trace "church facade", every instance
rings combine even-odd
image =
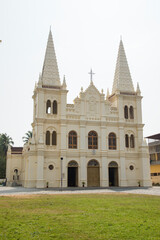
[[[139,85],[135,91],[132,81],[124,49],[122,39],[120,42],[112,91],[112,93],[107,92],[107,97],[103,92],[103,89],[100,93],[92,81],[92,70],[90,84],[84,92],[82,87],[79,97],[75,98],[73,104],[67,104],[67,85],[64,77],[62,85],[60,81],[56,57],[51,31],[50,30],[46,51],[42,73],[39,77],[39,80],[35,87],[33,95],[34,109],[32,128],[32,137],[23,148],[17,148],[13,147],[8,149],[6,176],[8,185],[18,184],[30,188],[34,187],[38,188],[53,187],[100,187],[119,186],[123,187],[132,186],[151,186],[148,146],[143,138],[143,130],[141,102],[142,98]]]

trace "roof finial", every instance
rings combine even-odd
[[[139,83],[137,81],[137,91],[136,89],[137,95],[141,95],[140,86],[139,88]]]
[[[64,74],[63,79],[62,89],[65,89],[66,91],[67,84],[66,86],[66,81],[65,76]]]
[[[122,35],[120,35],[120,39],[122,42]]]
[[[110,95],[109,91],[109,88],[107,88],[107,97],[108,99]]]

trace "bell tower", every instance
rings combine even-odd
[[[151,177],[149,175],[145,176],[144,175],[149,173],[149,164],[148,149],[144,141],[143,136],[143,128],[144,124],[142,124],[142,111],[141,102],[142,98],[139,86],[137,83],[137,89],[135,92],[134,88],[129,68],[124,48],[122,40],[120,41],[117,60],[114,78],[112,90],[112,93],[109,99],[114,107],[117,107],[118,111],[119,125],[119,138],[120,154],[121,176],[123,176],[121,179],[121,186],[127,186],[127,173],[126,169],[128,170],[127,166],[127,162],[131,162],[135,159],[137,159],[137,154],[140,156],[136,165],[139,170],[139,177],[137,174],[137,178],[141,180],[140,181],[142,186],[146,186],[150,184],[148,179]],[[146,168],[148,169],[144,174],[144,171]],[[146,181],[143,179],[147,179]]]
[[[64,77],[63,84],[61,84],[59,74],[57,62],[53,40],[51,30],[50,30],[47,44],[44,62],[42,72],[39,77],[39,81],[35,86],[33,97],[34,105],[33,124],[32,122],[33,134],[32,141],[28,155],[32,155],[27,158],[31,161],[28,165],[28,172],[34,172],[32,177],[31,175],[26,176],[26,186],[31,187],[35,186],[38,188],[42,188],[46,186],[45,173],[44,171],[47,159],[49,155],[53,155],[59,160],[61,153],[61,149],[63,148],[61,138],[63,138],[63,134],[60,134],[65,126],[61,124],[62,120],[66,120],[66,99],[67,97],[66,82]],[[31,168],[35,168],[35,171],[31,170]]]

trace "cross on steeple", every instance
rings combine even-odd
[[[88,74],[90,74],[90,79],[91,83],[93,83],[92,78],[94,73],[95,74],[94,72],[93,74],[92,68]]]

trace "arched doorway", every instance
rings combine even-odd
[[[78,185],[78,163],[75,161],[70,161],[68,164],[68,187],[77,187]]]
[[[116,162],[112,161],[113,162],[110,162],[108,166],[109,176],[109,186],[118,186],[118,164]]]
[[[98,161],[97,161],[93,159],[94,160],[90,160],[88,163],[87,170],[87,186],[90,187],[99,187],[100,185],[100,178],[99,165]]]

